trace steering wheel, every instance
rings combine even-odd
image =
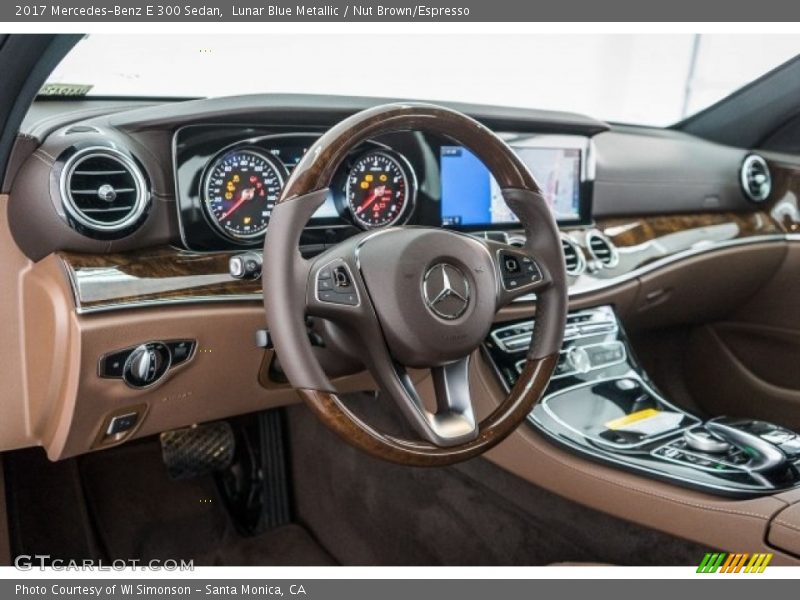
[[[277,354],[288,380],[317,417],[350,444],[377,457],[400,464],[420,466],[445,465],[472,458],[499,443],[524,421],[550,380],[563,339],[567,308],[566,275],[558,228],[534,178],[515,153],[489,129],[459,112],[429,104],[404,103],[377,106],[345,119],[318,139],[293,171],[272,213],[263,252],[263,292],[266,315]],[[526,232],[526,246],[519,248],[440,228],[405,226],[365,231],[308,260],[301,257],[298,246],[304,226],[326,199],[336,169],[358,144],[382,134],[409,130],[440,134],[469,149],[483,161],[498,182],[503,198]],[[497,311],[519,295],[536,293],[536,319],[534,337],[518,380],[506,399],[479,424],[475,418],[469,384],[469,358],[488,334]],[[384,395],[395,402],[420,439],[403,439],[372,428],[343,404],[313,350],[306,329],[305,316],[315,316],[331,321],[362,359]],[[406,368],[431,369],[436,399],[436,411],[427,409]]]

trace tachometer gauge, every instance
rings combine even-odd
[[[204,206],[211,221],[222,233],[236,240],[249,240],[263,235],[268,225],[271,213],[278,198],[284,183],[284,169],[278,162],[259,152],[247,149],[240,149],[226,152],[214,161],[206,172],[204,187]]]
[[[410,212],[414,194],[413,172],[405,159],[399,155],[388,151],[376,150],[367,153],[358,158],[351,168],[346,185],[346,196],[349,210],[355,223],[365,229],[369,229],[393,225]]]

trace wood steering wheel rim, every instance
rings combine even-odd
[[[394,463],[416,466],[442,466],[466,460],[485,452],[503,440],[523,422],[546,388],[557,362],[562,342],[567,309],[567,284],[559,232],[553,216],[532,175],[513,150],[485,126],[459,112],[429,104],[404,103],[378,106],[353,115],[324,133],[308,151],[293,172],[274,208],[264,244],[263,290],[266,315],[276,350],[288,379],[304,402],[323,423],[348,443],[374,456]],[[299,255],[299,241],[303,228],[317,208],[324,201],[335,172],[351,150],[364,141],[386,133],[410,130],[443,135],[464,146],[480,158],[495,178],[509,207],[519,219],[528,239],[524,252],[534,258],[543,276],[535,291],[537,297],[535,334],[522,371],[506,399],[475,427],[474,435],[462,442],[442,445],[428,441],[403,439],[378,431],[363,421],[345,406],[315,356],[305,332],[305,312],[310,301],[309,277],[317,266]],[[370,304],[362,286],[360,304]],[[502,282],[498,281],[498,295],[502,295]],[[358,270],[357,263],[352,263],[351,270]]]

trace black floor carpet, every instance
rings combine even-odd
[[[332,565],[335,561],[302,526],[290,524],[253,537],[243,537],[237,533],[220,502],[215,484],[210,476],[178,481],[169,480],[161,460],[159,443],[153,439],[55,464],[48,462],[41,450],[28,450],[8,456],[5,461],[9,482],[10,509],[14,517],[14,554],[47,554],[55,558],[152,559],[193,560],[196,566],[211,565]]]
[[[54,558],[149,559],[193,560],[196,565],[540,565],[561,562],[597,562],[626,565],[683,565],[696,563],[705,551],[696,545],[583,507],[521,480],[480,458],[456,467],[429,469],[400,467],[375,460],[349,447],[323,427],[303,405],[288,410],[292,486],[295,522],[250,538],[238,534],[219,498],[216,485],[210,476],[174,482],[167,477],[156,438],[52,464],[39,448],[4,454],[14,554],[47,554]],[[381,400],[364,395],[354,408],[382,419]]]
[[[543,565],[565,562],[610,563],[620,565],[695,565],[707,550],[695,544],[595,511],[525,482],[483,459],[475,459],[450,468],[413,468],[394,465],[370,457],[348,446],[326,429],[303,405],[289,408],[297,518],[309,528],[341,564],[370,565]],[[351,396],[349,407],[380,428],[391,427],[381,399],[364,396],[359,400]]]

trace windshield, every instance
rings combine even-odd
[[[800,35],[639,35],[617,34],[591,35],[463,35],[459,34],[247,35],[227,36],[187,35],[93,35],[83,38],[52,74],[50,84],[71,84],[91,96],[162,97],[208,97],[256,93],[301,93],[451,101],[577,112],[607,121],[662,126],[674,123],[710,105],[773,68],[800,53]]]

